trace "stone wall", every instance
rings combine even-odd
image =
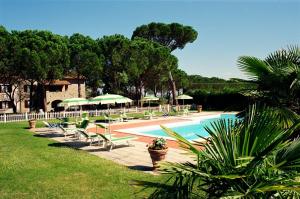
[[[63,101],[64,99],[71,98],[77,98],[78,96],[78,86],[77,84],[73,84],[73,81],[72,84],[63,86],[62,92],[53,92],[47,91],[46,94],[47,107],[47,111],[51,111],[53,109],[52,104],[55,101]],[[81,97],[84,98],[86,97],[85,88],[85,83],[83,82],[81,82]]]

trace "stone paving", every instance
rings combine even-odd
[[[152,172],[152,164],[150,156],[147,150],[147,143],[150,143],[153,138],[145,136],[137,136],[136,135],[137,139],[130,142],[132,146],[128,146],[127,144],[116,146],[113,150],[109,151],[101,146],[91,146],[87,143],[70,137],[65,138],[60,130],[56,129],[41,128],[39,129],[35,129],[35,133],[48,138],[53,139],[58,142],[74,148],[86,151],[91,154],[107,159],[126,166],[131,169],[140,170],[147,172]],[[160,118],[156,120],[147,121],[143,120],[136,120],[124,123],[114,124],[112,126],[112,132],[115,136],[119,137],[123,136],[127,136],[129,134],[117,132],[118,129],[126,128],[130,128],[140,126],[146,126],[156,124],[164,124],[196,119],[200,117],[205,116],[216,114],[220,114],[222,112],[201,112],[203,113],[194,114],[187,117],[180,117]],[[166,161],[176,163],[174,162],[180,163],[187,162],[187,161],[191,162],[195,161],[193,156],[182,150],[178,148],[178,144],[174,141],[168,140],[169,149],[166,157]],[[88,129],[89,132],[96,132],[96,128],[94,127]],[[97,133],[101,133],[98,130]]]
[[[52,139],[60,143],[63,143],[70,147],[86,151],[91,154],[107,159],[126,166],[131,169],[144,171],[152,173],[152,164],[150,156],[147,150],[147,144],[144,142],[134,141],[134,140],[129,143],[133,146],[129,146],[126,144],[122,145],[122,144],[118,145],[110,151],[109,151],[101,146],[94,145],[90,146],[89,143],[83,142],[85,141],[76,140],[70,137],[65,138],[59,130],[50,130],[46,128],[38,128],[40,129],[35,129],[35,133],[39,134],[40,136],[44,136],[48,138]],[[192,156],[188,155],[185,151],[179,149],[173,148],[169,148],[166,158],[166,161],[171,162],[175,162],[182,163],[188,161],[192,162],[193,160]]]

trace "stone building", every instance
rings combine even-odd
[[[78,86],[77,79],[71,76],[67,76],[60,80],[55,80],[44,84],[45,92],[45,99],[43,96],[35,96],[36,101],[32,103],[38,103],[40,108],[42,103],[44,103],[44,98],[45,100],[45,111],[58,111],[62,109],[57,106],[62,100],[69,98],[73,98],[78,97]],[[21,112],[22,113],[31,111],[29,108],[30,104],[30,85],[25,81],[20,85],[16,88],[12,85],[2,84],[0,82],[0,113],[13,113],[13,107],[6,92],[11,93],[14,89],[14,96],[16,107],[17,112]],[[86,96],[85,85],[85,81],[83,77],[80,80],[81,93],[81,97],[85,98]],[[35,90],[39,85],[34,84]]]

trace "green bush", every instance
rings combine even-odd
[[[231,91],[227,89],[222,92],[211,92],[199,90],[196,90],[189,93],[188,94],[192,96],[195,104],[200,104],[203,106],[203,110],[218,110],[237,111],[242,110],[248,105],[250,101],[249,97],[247,97],[243,95],[236,91]]]

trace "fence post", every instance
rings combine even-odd
[[[4,123],[6,123],[6,114],[4,112]]]
[[[48,113],[46,112],[44,112],[45,116],[45,120],[49,119],[48,118]]]
[[[163,106],[159,105],[159,112],[162,112],[162,107]]]
[[[29,113],[25,112],[25,119],[27,122],[28,118],[28,114]]]
[[[138,107],[136,105],[136,113],[138,113]]]
[[[63,113],[63,117],[65,118],[65,110]]]
[[[170,106],[171,105],[167,104],[167,112],[170,112]]]

